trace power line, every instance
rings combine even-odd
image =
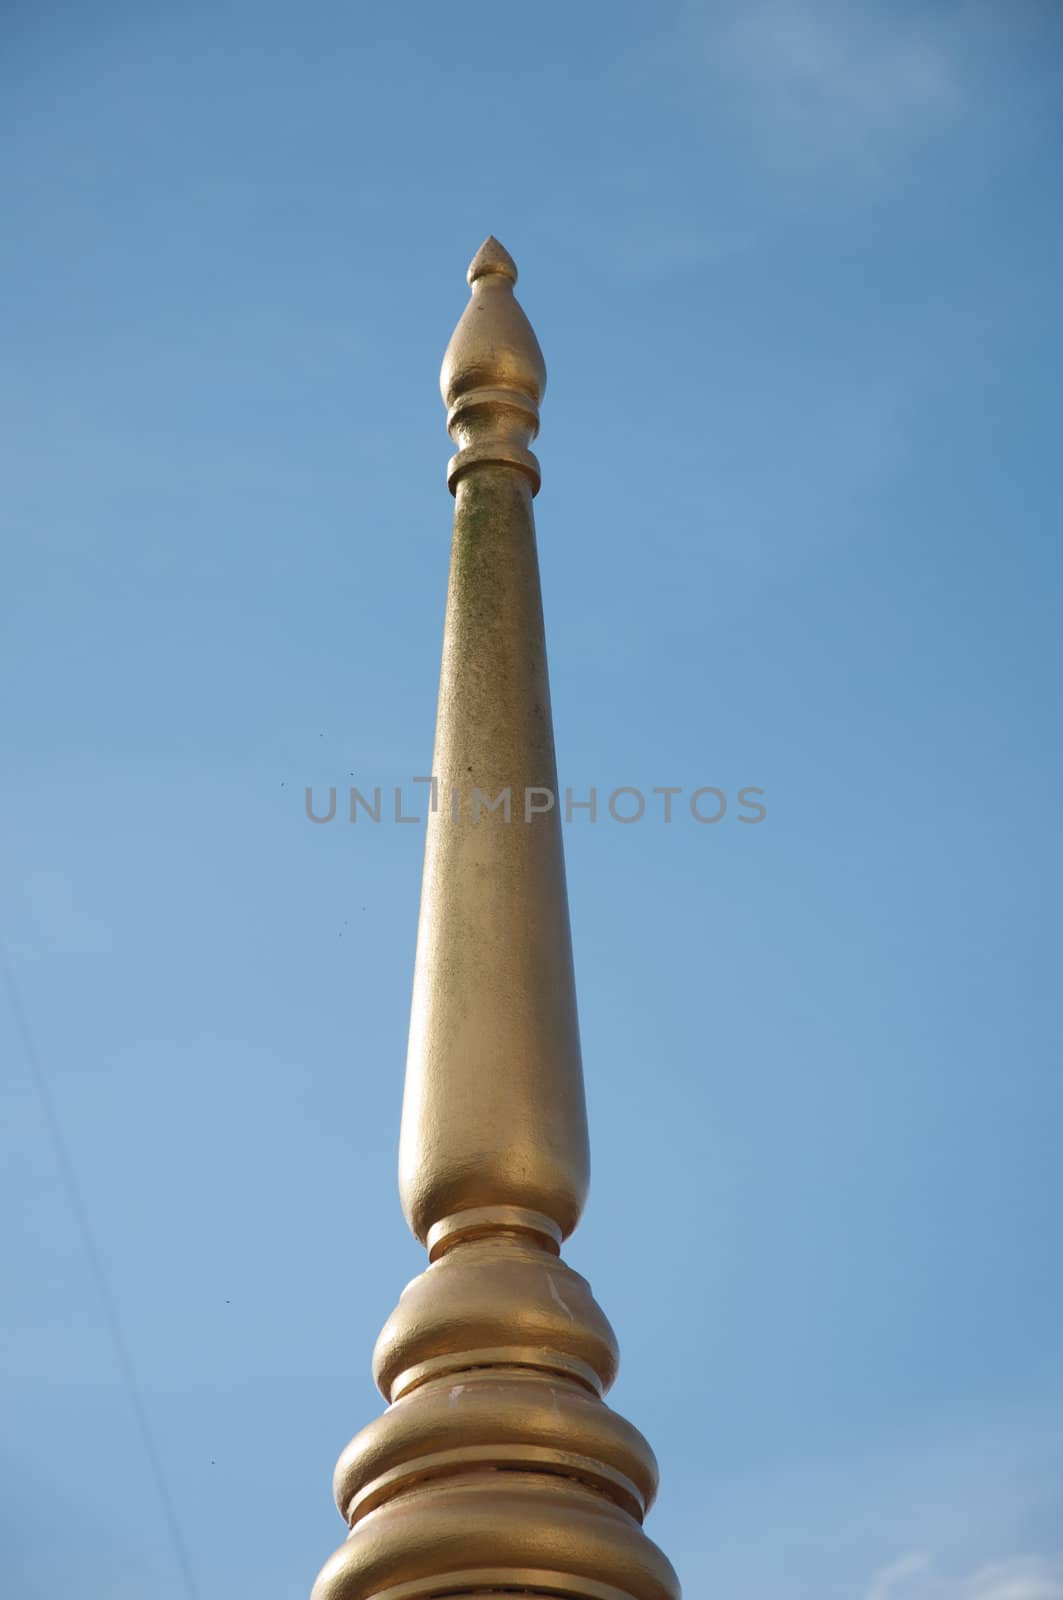
[[[174,1554],[189,1600],[200,1600],[200,1593],[192,1568],[188,1550],[162,1464],[115,1301],[96,1240],[50,1088],[5,945],[0,940],[0,960],[11,1009],[35,1085],[59,1172],[78,1230],[114,1350],[116,1361],[134,1414],[173,1547]]]

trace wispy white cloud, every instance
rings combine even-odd
[[[980,1567],[963,1576],[949,1576],[936,1573],[925,1555],[910,1555],[893,1562],[875,1574],[866,1592],[865,1600],[1063,1600],[1063,1560],[1032,1555]]]
[[[925,1573],[928,1565],[927,1557],[920,1555],[906,1555],[876,1572],[864,1600],[897,1600],[898,1593],[905,1581],[915,1575]]]
[[[941,22],[908,15],[884,5],[852,0],[841,6],[828,0],[752,0],[741,6],[712,12],[705,33],[710,65],[729,90],[731,100],[764,127],[789,139],[796,135],[816,143],[833,142],[843,154],[916,140],[952,122],[964,104],[961,71],[953,37]]]
[[[760,1461],[738,1474],[732,1469],[715,1472],[692,1502],[690,1523],[657,1533],[689,1589],[728,1595],[733,1600],[789,1600],[815,1594],[818,1600],[1063,1600],[1063,1547],[1060,1543],[1058,1508],[1063,1490],[1063,1434],[1057,1425],[1058,1395],[1050,1384],[1040,1397],[1036,1413],[886,1436],[817,1455],[811,1453],[772,1472]]]
[[[618,237],[614,252],[621,268],[639,275],[694,268],[748,253],[780,217],[802,215],[892,181],[938,145],[943,150],[1017,98],[1000,96],[1002,46],[1017,30],[982,0],[918,11],[882,0],[690,0],[653,17],[648,28],[624,39],[602,71],[610,102],[625,105],[629,127],[647,130],[636,158],[558,180],[571,185],[584,216],[597,217],[596,237]],[[704,155],[704,163],[661,156],[653,129],[674,126]]]

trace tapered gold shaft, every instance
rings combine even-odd
[[[389,1406],[349,1444],[335,1471],[335,1498],[352,1531],[318,1578],[313,1600],[425,1600],[519,1593],[579,1600],[679,1600],[676,1574],[640,1526],[658,1484],[655,1457],[640,1433],[602,1402],[618,1366],[614,1335],[585,1280],[559,1260],[560,1244],[579,1221],[588,1183],[588,1147],[532,498],[539,486],[539,465],[531,452],[546,375],[536,337],[513,294],[517,268],[492,237],[469,266],[471,298],[444,357],[441,385],[457,450],[448,472],[455,513],[434,761],[434,801],[428,825],[400,1153],[400,1191],[410,1227],[429,1248],[430,1265],[406,1290],[378,1340],[373,1372]]]
[[[441,381],[450,431],[460,448],[448,471],[456,503],[434,760],[440,807],[429,816],[400,1155],[400,1186],[407,1218],[420,1239],[471,1209],[514,1206],[547,1217],[562,1236],[572,1232],[585,1201],[589,1160],[541,599],[532,507],[540,473],[528,446],[535,435],[546,374],[537,340],[512,291],[517,269],[501,246],[489,239],[470,267],[471,298],[444,357]]]

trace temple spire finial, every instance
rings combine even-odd
[[[440,382],[449,431],[459,449],[448,465],[448,484],[453,494],[462,475],[472,467],[491,463],[516,467],[528,478],[534,495],[540,486],[539,464],[529,447],[539,429],[539,409],[546,387],[546,366],[535,334],[513,291],[518,271],[509,253],[490,236],[474,257],[467,274],[472,294],[444,354]]]
[[[399,1188],[409,1226],[428,1249],[430,1265],[406,1289],[378,1339],[372,1368],[388,1408],[350,1443],[337,1464],[333,1490],[351,1534],[317,1579],[313,1600],[478,1600],[515,1593],[553,1600],[680,1600],[671,1564],[641,1529],[658,1484],[654,1454],[641,1434],[603,1402],[619,1363],[615,1338],[586,1281],[560,1260],[560,1246],[579,1221],[589,1182],[589,1155],[533,506],[540,471],[530,449],[547,375],[537,340],[513,293],[517,268],[495,239],[487,239],[469,269],[470,299],[444,357],[441,386],[457,451],[447,475],[456,503],[439,695],[400,1147]]]

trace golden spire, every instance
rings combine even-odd
[[[333,1479],[337,1503],[352,1531],[318,1578],[312,1600],[464,1600],[507,1592],[581,1600],[679,1600],[676,1574],[640,1526],[658,1485],[654,1454],[639,1432],[603,1403],[618,1360],[615,1338],[586,1281],[559,1259],[560,1246],[579,1220],[588,1184],[588,1147],[532,498],[539,488],[539,466],[531,450],[547,375],[536,337],[513,293],[517,267],[498,241],[489,237],[468,268],[471,297],[444,357],[441,386],[456,450],[447,474],[456,503],[400,1150],[400,1190],[409,1226],[428,1247],[430,1266],[408,1286],[378,1339],[372,1369],[389,1407],[343,1451]]]

